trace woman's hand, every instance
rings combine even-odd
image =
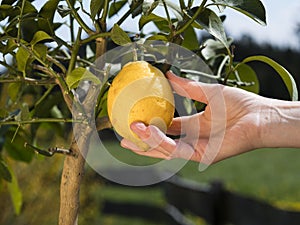
[[[178,117],[173,119],[172,123],[166,134],[182,137],[174,140],[168,137],[156,127],[151,125],[147,126],[142,123],[138,122],[131,124],[131,129],[146,143],[152,148],[148,151],[143,151],[130,141],[123,139],[120,144],[126,148],[130,149],[138,154],[153,157],[167,159],[178,158],[182,158],[210,164],[232,156],[240,154],[250,150],[262,147],[281,147],[279,146],[272,146],[276,138],[267,136],[265,134],[272,135],[270,129],[280,129],[281,114],[289,113],[282,107],[290,102],[281,101],[265,98],[257,95],[237,88],[225,86],[218,84],[207,84],[193,81],[176,76],[171,72],[167,72],[167,76],[175,92],[178,94],[207,104],[205,111],[190,116]],[[299,115],[299,102],[294,105],[294,114]],[[300,145],[297,141],[292,147]],[[297,120],[298,126],[298,132],[300,127],[299,120]],[[280,142],[276,145],[282,145],[286,142]],[[289,128],[283,127],[282,128],[289,130]]]

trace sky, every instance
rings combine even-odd
[[[227,32],[234,37],[239,37],[244,34],[249,34],[259,42],[266,43],[271,43],[277,46],[285,47],[298,48],[299,50],[300,39],[296,36],[295,32],[297,23],[300,23],[300,18],[299,14],[300,10],[300,0],[291,0],[287,1],[279,0],[262,0],[263,3],[266,9],[267,22],[267,26],[262,26],[247,17],[240,14],[231,10],[226,10],[225,13],[227,17],[225,21],[225,24]]]
[[[300,18],[299,14],[300,10],[300,0],[291,0],[287,1],[279,0],[261,0],[266,9],[267,25],[263,26],[244,15],[232,9],[228,8],[225,10],[223,14],[226,15],[225,26],[227,35],[236,39],[240,37],[245,34],[252,36],[257,42],[262,43],[269,43],[279,47],[288,47],[300,50],[300,38],[297,38],[295,30],[298,23],[300,25]],[[138,30],[138,19],[137,18],[133,21],[129,20],[127,24],[125,20],[125,28]],[[154,27],[148,26],[146,27],[150,29]],[[200,0],[195,0],[195,2],[200,2]]]
[[[226,16],[225,25],[228,36],[232,36],[235,40],[245,34],[251,35],[256,41],[263,43],[270,43],[282,47],[287,47],[296,48],[300,50],[300,38],[297,38],[295,32],[297,23],[300,23],[300,18],[299,14],[300,10],[300,0],[291,0],[287,1],[281,0],[261,0],[266,8],[267,26],[262,26],[244,15],[229,8],[224,11],[224,13]],[[133,26],[137,26],[133,29],[138,29],[138,17],[134,21],[129,20],[128,24],[125,24],[125,28],[129,28],[131,31]],[[37,0],[33,2],[38,8],[47,0]],[[90,1],[83,1],[88,11]],[[200,2],[200,0],[195,0],[195,2]],[[61,33],[65,33],[64,31]]]

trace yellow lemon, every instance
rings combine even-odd
[[[174,96],[169,83],[162,72],[157,68],[144,61],[136,61],[128,63],[124,66],[114,79],[108,92],[107,105],[108,115],[113,127],[119,135],[133,142],[143,149],[146,150],[150,147],[141,141],[136,134],[134,134],[130,128],[130,124],[137,121],[145,123],[147,125],[151,124],[157,126],[161,131],[165,132],[170,125],[174,115]]]

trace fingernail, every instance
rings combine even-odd
[[[174,76],[174,74],[172,70],[170,70],[166,72],[166,76],[169,77],[170,76]]]
[[[138,132],[140,131],[145,132],[147,128],[144,123],[140,122],[133,122],[130,127],[132,127],[130,128],[134,131],[138,131]]]

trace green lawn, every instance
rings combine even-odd
[[[206,170],[202,172],[197,172],[198,164],[194,163],[190,163],[179,173],[183,176],[200,182],[209,182],[213,180],[222,180],[228,189],[247,195],[255,197],[272,202],[286,201],[293,202],[295,201],[300,202],[300,172],[300,149],[260,149],[255,151],[229,159],[223,161],[211,166]]]
[[[300,175],[299,171],[300,167],[300,150],[294,149],[261,149],[240,156],[225,160],[214,165],[201,172],[198,169],[198,163],[192,162],[187,163],[183,169],[177,174],[183,177],[205,183],[217,180],[222,181],[227,189],[249,196],[270,202],[281,207],[300,210]],[[7,189],[4,185],[0,190],[0,225],[13,224],[17,225],[22,224],[41,224],[48,225],[57,223],[57,219],[59,202],[59,183],[61,170],[62,166],[63,156],[55,156],[51,158],[42,159],[38,156],[30,165],[11,162],[17,173],[20,185],[24,196],[24,203],[22,212],[20,216],[13,215],[13,208],[7,193]],[[83,182],[81,193],[81,203],[80,224],[129,225],[150,225],[139,219],[133,218],[116,217],[111,215],[101,215],[102,202],[106,199],[123,202],[139,202],[147,204],[154,204],[163,207],[164,203],[162,192],[157,188],[139,188],[112,186],[107,186],[103,181],[91,168],[87,167],[87,171],[86,176]],[[139,156],[119,147],[119,143],[115,141],[108,141],[105,145],[111,152],[116,157],[120,160],[135,165],[146,165],[155,163],[157,160]],[[204,224],[201,219],[197,218],[197,224]]]
[[[179,171],[178,175],[199,182],[211,182],[215,180],[219,180],[223,181],[226,187],[230,190],[236,191],[246,195],[257,197],[269,201],[300,201],[300,149],[260,149],[228,159],[210,166],[205,170],[200,172],[198,169],[199,164],[195,162],[188,162],[185,167]],[[122,149],[117,142],[108,142],[105,146],[109,149],[112,154],[121,161],[134,165],[144,165],[153,164],[160,160],[135,155],[126,149]]]

